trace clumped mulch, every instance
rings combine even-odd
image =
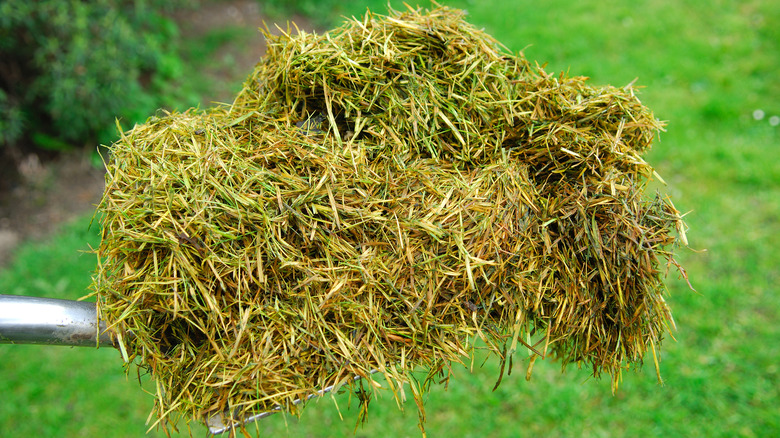
[[[102,211],[103,233],[94,285],[101,317],[116,331],[124,359],[150,371],[157,384],[156,418],[175,423],[178,415],[204,420],[223,414],[228,423],[254,413],[283,409],[298,414],[301,401],[327,387],[360,384],[361,404],[371,401],[365,393],[381,388],[371,377],[375,371],[387,377],[387,388],[402,400],[409,387],[424,420],[423,395],[432,383],[448,379],[450,365],[468,359],[478,339],[501,360],[501,374],[510,370],[517,350],[589,368],[594,375],[609,374],[616,388],[623,369],[641,365],[647,351],[656,363],[661,340],[673,325],[662,282],[676,245],[685,243],[684,223],[668,198],[645,194],[647,182],[658,175],[642,158],[662,125],[637,97],[634,87],[593,86],[584,78],[551,75],[466,22],[461,11],[441,8],[365,15],[327,33],[269,36],[268,51],[231,105],[154,117],[129,131],[111,147]],[[417,380],[412,371],[428,370],[427,378]]]

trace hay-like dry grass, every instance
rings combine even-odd
[[[640,364],[649,349],[654,357],[673,321],[663,298],[666,264],[676,265],[670,250],[684,235],[682,219],[667,198],[645,196],[645,185],[655,172],[641,157],[662,125],[637,98],[632,87],[593,87],[580,77],[551,76],[465,22],[459,10],[440,9],[364,16],[324,35],[297,34],[270,38],[269,49],[231,106],[162,115],[128,131],[111,148],[105,196],[101,204],[103,235],[94,285],[102,319],[124,336],[120,341],[125,360],[150,371],[157,385],[156,420],[203,419],[223,412],[233,419],[278,408],[298,413],[296,402],[330,385],[353,385],[355,375],[365,378],[367,389],[379,389],[370,374],[377,370],[400,400],[410,388],[424,419],[422,396],[431,383],[446,379],[451,363],[469,359],[476,338],[501,358],[503,374],[518,349],[591,369],[594,375],[610,374],[616,388],[622,369]],[[428,379],[416,381],[410,372],[429,369]]]

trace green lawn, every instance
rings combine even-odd
[[[562,376],[558,363],[536,362],[533,379],[526,383],[523,364],[492,393],[498,369],[495,360],[477,361],[472,372],[459,366],[449,388],[435,387],[426,400],[428,436],[546,436],[749,437],[780,436],[780,345],[780,296],[777,292],[780,224],[780,128],[775,122],[780,115],[780,3],[767,1],[728,1],[545,2],[492,0],[451,3],[469,10],[471,22],[484,28],[512,51],[523,51],[529,59],[548,64],[547,71],[589,76],[594,84],[624,85],[634,80],[646,87],[639,96],[668,126],[648,158],[670,185],[658,189],[670,193],[678,209],[688,212],[690,250],[678,252],[697,292],[693,292],[673,273],[669,279],[670,299],[679,330],[663,344],[661,367],[665,385],[658,385],[651,359],[642,373],[627,373],[616,396],[611,394],[609,381],[592,380],[586,370],[569,369]],[[126,378],[117,351],[0,345],[0,433],[4,436],[142,436],[153,399],[140,388],[134,371]],[[75,298],[85,295],[95,257],[78,252],[99,241],[96,229],[89,230],[86,216],[46,242],[25,245],[7,270],[0,272],[0,293]],[[259,422],[260,436],[352,436],[357,418],[356,403],[348,410],[348,394],[337,395],[343,421],[329,396],[311,404],[300,419],[277,415]],[[416,407],[412,401],[400,412],[390,395],[371,403],[367,423],[356,430],[357,437],[418,436]],[[364,10],[364,3],[333,7],[335,0],[322,0],[322,9],[350,15]],[[381,12],[385,1],[368,2]],[[202,437],[206,430],[198,425],[192,432]]]

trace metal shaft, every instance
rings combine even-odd
[[[7,295],[0,295],[0,344],[36,344],[97,347],[99,341],[101,345],[112,346],[112,340],[104,324],[98,324],[95,302],[84,302],[47,298]]]

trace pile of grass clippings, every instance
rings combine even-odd
[[[440,8],[430,11],[410,10],[383,16],[370,13],[324,35],[269,36],[269,49],[232,105],[156,116],[127,132],[111,148],[105,196],[100,206],[103,229],[95,285],[100,317],[119,333],[133,333],[119,339],[124,360],[150,372],[157,386],[155,419],[175,424],[179,416],[204,420],[221,412],[233,420],[277,408],[298,414],[297,402],[328,386],[361,385],[370,392],[381,387],[371,377],[374,370],[386,377],[386,388],[402,401],[410,387],[424,421],[422,398],[431,383],[447,379],[451,364],[468,360],[478,339],[500,358],[502,374],[510,369],[517,349],[610,375],[616,388],[623,369],[640,365],[648,349],[656,361],[661,340],[673,324],[662,281],[677,242],[685,243],[683,220],[668,199],[643,193],[655,171],[641,158],[661,126],[630,87],[594,87],[581,77],[551,76],[464,21],[462,11]],[[416,380],[411,371],[429,370],[427,379]]]

